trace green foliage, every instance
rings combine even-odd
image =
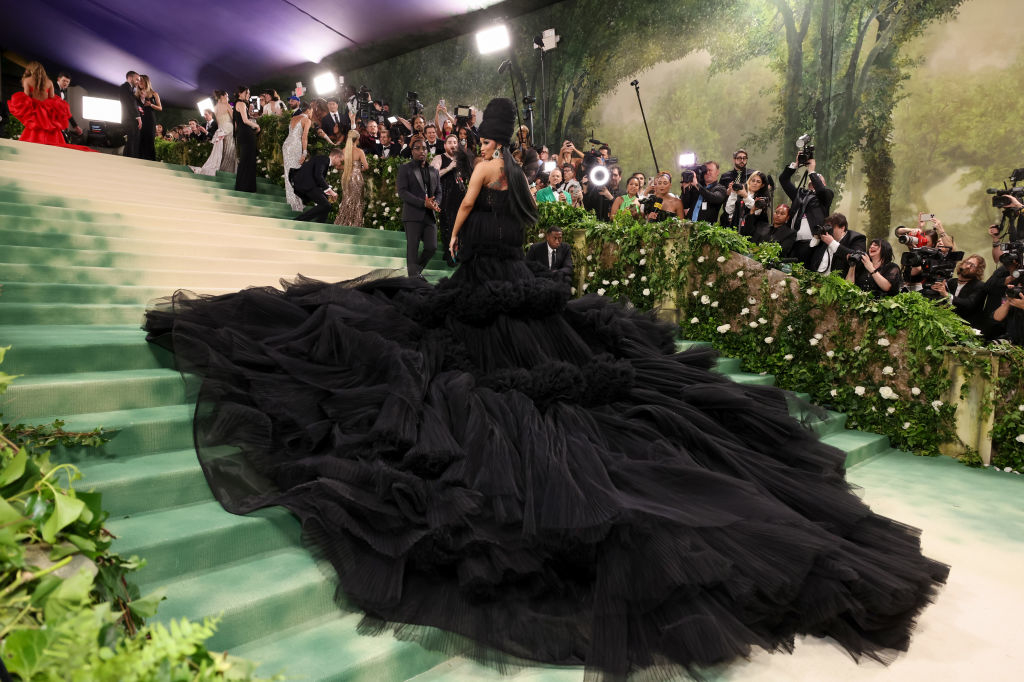
[[[59,420],[49,427],[4,426],[0,438],[0,658],[13,677],[24,682],[82,682],[254,680],[251,664],[210,653],[202,644],[213,634],[216,622],[192,623],[184,619],[148,626],[143,620],[154,615],[162,595],[158,593],[143,598],[126,577],[142,564],[136,556],[126,559],[109,552],[112,536],[102,527],[107,518],[98,493],[79,492],[70,485],[81,477],[77,468],[69,464],[52,465],[47,448],[53,444],[97,446],[106,440],[99,429],[84,433],[65,433]],[[0,394],[11,377],[0,374]],[[0,363],[6,350],[0,347]]]
[[[199,167],[204,164],[212,149],[212,142],[196,140],[172,141],[160,139],[155,139],[156,160],[173,164]]]
[[[404,230],[401,220],[402,201],[398,196],[396,187],[398,168],[407,159],[401,158],[382,159],[374,156],[367,156],[369,168],[365,174],[363,227],[396,231]]]

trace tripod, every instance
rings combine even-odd
[[[657,175],[659,171],[659,167],[650,134],[639,91],[639,82],[637,78],[630,83],[635,89],[643,120],[654,163],[654,175]]]

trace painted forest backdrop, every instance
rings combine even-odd
[[[1024,166],[1021,76],[1024,57],[1016,33],[1020,6],[1017,0],[737,0],[725,3],[702,0],[566,0],[510,21],[511,50],[480,56],[471,33],[363,69],[346,70],[344,53],[327,60],[355,86],[366,84],[406,116],[405,92],[416,90],[430,118],[439,99],[482,107],[491,96],[511,96],[509,75],[496,72],[501,60],[510,58],[518,96],[535,95],[535,140],[554,146],[569,138],[582,147],[590,136],[610,144],[625,172],[654,170],[632,80],[638,79],[659,166],[674,170],[679,153],[686,151],[729,165],[732,150],[741,146],[750,151],[750,167],[777,174],[796,154],[792,143],[804,131],[813,134],[818,167],[842,198],[835,207],[849,214],[852,226],[873,236],[888,236],[896,224],[910,224],[919,211],[939,214],[962,248],[987,254],[985,227],[998,218],[983,188],[998,185],[1013,168]],[[540,59],[532,38],[550,27],[561,37],[557,48],[544,54],[547,117],[542,116]]]

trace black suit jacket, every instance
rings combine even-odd
[[[543,268],[552,272],[556,278],[566,282],[570,281],[573,273],[572,250],[570,246],[564,242],[556,249],[550,267],[548,263],[548,245],[546,241],[541,241],[532,245],[527,252],[525,260],[541,264]]]
[[[329,113],[323,117],[320,122],[321,127],[326,134],[334,140],[340,131],[340,123],[335,122],[332,115]],[[347,122],[347,117],[339,110],[338,115],[341,122]]]
[[[798,189],[791,180],[797,169],[789,165],[781,174],[779,180],[784,191],[792,202],[790,226],[798,233],[802,219],[805,215],[810,226],[822,225],[829,214],[834,195],[833,191],[825,186],[819,173],[811,173],[809,177],[810,188]]]
[[[141,113],[139,109],[139,105],[134,93],[134,87],[126,81],[120,86],[119,97],[121,105],[122,117],[122,124],[129,129],[138,129],[138,122],[134,119],[141,118]]]
[[[866,237],[862,234],[849,229],[839,243],[838,249],[832,256],[830,267],[830,272],[837,272],[846,273],[850,265],[848,261],[848,254],[856,251],[867,252]],[[808,262],[808,269],[816,271],[820,265],[822,258],[827,258],[827,247],[824,242],[820,242],[812,250]]]
[[[381,156],[382,154],[383,148],[378,139],[366,137],[360,141],[360,147],[366,155]]]
[[[397,182],[397,191],[403,202],[401,219],[405,221],[420,222],[434,222],[433,212],[425,207],[425,197],[432,196],[436,202],[440,204],[442,194],[439,174],[437,170],[430,165],[426,165],[429,183],[429,187],[425,187],[419,165],[416,161],[411,161],[399,167]]]
[[[974,328],[985,332],[988,324],[988,315],[985,310],[985,303],[987,291],[986,284],[980,280],[975,280],[969,282],[964,286],[959,295],[954,295],[952,301],[953,308],[958,315]],[[954,277],[946,282],[946,287],[949,294],[955,294],[958,283],[958,279]]]
[[[402,151],[402,145],[397,142],[393,142],[386,148],[382,147],[379,155],[384,158],[395,158],[400,156]],[[385,148],[387,151],[387,155],[384,154]]]
[[[326,178],[330,163],[330,157],[326,155],[317,155],[309,159],[299,167],[291,170],[289,176],[296,194],[304,194],[316,189],[325,190],[330,188]]]
[[[55,94],[66,102],[70,105],[68,97],[67,90],[55,86]],[[68,128],[72,129],[79,127],[74,117],[72,115],[69,119]]]
[[[796,238],[796,232],[786,225],[777,228],[767,225],[764,229],[759,231],[754,234],[753,239],[754,243],[769,242],[776,242],[781,244],[780,258],[790,258]]]

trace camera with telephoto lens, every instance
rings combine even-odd
[[[765,196],[755,197],[754,202],[754,209],[763,211],[768,208],[769,198]]]
[[[928,236],[923,230],[910,230],[897,236],[897,241],[902,244],[906,245],[912,249],[924,247],[931,242]],[[903,228],[902,224],[896,230]]]
[[[1018,199],[1019,201],[1024,200],[1024,187],[1018,186],[1014,186],[1006,189],[990,188],[986,188],[986,193],[994,195],[992,198],[992,206],[996,208],[1007,208],[1010,203],[1009,197],[1012,196]]]
[[[863,258],[868,254],[863,251],[850,251],[847,255],[848,264],[852,266],[862,262]]]
[[[1024,285],[1018,284],[1012,284],[1006,286],[1006,298],[1024,298]]]
[[[932,290],[931,286],[939,282],[944,282],[953,277],[957,263],[963,259],[965,253],[961,251],[952,252],[945,248],[920,247],[912,249],[902,255],[901,264],[904,268],[911,267],[921,267],[922,283],[923,288],[921,292],[924,297],[930,299],[941,299],[942,295]]]
[[[999,244],[1003,253],[999,257],[999,264],[1011,271],[1018,269],[1024,261],[1024,242],[1018,241]]]
[[[825,234],[831,234],[832,230],[832,225],[811,225],[810,230],[812,237],[819,238]]]
[[[805,133],[796,140],[796,147],[798,151],[797,160],[798,167],[807,166],[810,161],[814,159],[814,152],[815,148],[809,133]]]

